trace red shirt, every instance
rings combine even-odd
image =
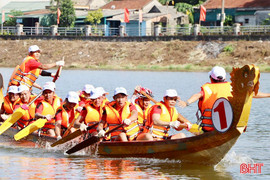
[[[63,120],[62,117],[63,110],[58,110],[55,115],[55,120],[58,121],[62,121]],[[69,120],[69,122],[70,124],[71,120],[73,120],[75,116],[73,112],[72,114],[73,110],[74,109],[67,110],[65,109],[68,114]]]
[[[29,73],[28,72],[38,68],[41,64],[42,66],[42,64],[34,59],[30,59],[25,65],[25,73]]]

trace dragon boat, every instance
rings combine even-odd
[[[142,141],[120,142],[112,142],[106,141],[97,143],[95,153],[99,157],[108,157],[119,158],[134,157],[149,158],[168,159],[179,160],[183,163],[188,163],[208,165],[215,165],[220,162],[236,142],[240,136],[245,130],[247,126],[251,107],[253,94],[258,92],[259,86],[259,81],[260,73],[258,68],[253,65],[246,65],[241,68],[234,68],[230,74],[231,76],[231,84],[232,88],[231,95],[228,99],[222,98],[218,99],[214,105],[212,111],[212,120],[216,130],[198,135],[180,139],[160,141]],[[47,142],[51,143],[56,141],[56,138],[46,136],[33,133],[18,142],[16,144],[29,142],[31,146],[42,143]],[[12,137],[19,131],[10,127],[3,135]]]

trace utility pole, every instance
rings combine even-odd
[[[220,27],[221,25],[221,30],[223,33],[223,29],[225,18],[224,6],[225,0],[222,0],[222,4],[221,17],[221,22]]]

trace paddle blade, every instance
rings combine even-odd
[[[66,152],[67,154],[71,154],[76,152],[87,147],[92,145],[93,144],[98,143],[96,142],[100,141],[100,138],[96,136],[91,136],[91,137],[84,141],[83,141],[80,143],[76,145],[67,151]]]
[[[47,121],[47,119],[38,119],[38,120],[33,123],[32,123],[20,131],[16,134],[14,135],[14,139],[17,141],[27,136],[37,130],[43,127]]]
[[[62,144],[75,138],[81,135],[82,133],[82,131],[80,130],[76,130],[76,131],[68,135],[57,141],[52,144],[51,143],[51,147],[52,147]]]
[[[0,127],[0,136],[3,133],[9,128],[23,116],[26,112],[27,111],[21,108],[17,108],[19,109],[16,109],[13,113]]]

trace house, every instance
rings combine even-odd
[[[115,0],[117,1],[112,1],[105,5],[100,8],[103,10],[104,22],[108,29],[118,28],[120,25],[124,25],[126,27],[126,31],[129,36],[148,35],[153,33],[153,29],[156,24],[162,24],[163,27],[176,26],[177,24],[181,24],[188,23],[188,18],[185,14],[178,12],[171,6],[164,6],[157,1],[159,0]],[[124,9],[127,8],[129,12],[129,23],[124,23]],[[139,22],[139,10],[143,11],[142,12],[142,23]]]
[[[50,5],[50,0],[41,0],[31,1],[33,0],[23,1],[17,0],[15,1],[11,1],[3,6],[2,7],[2,11],[4,11],[6,15],[5,16],[6,20],[8,17],[8,13],[9,15],[12,10],[18,10],[23,12],[25,14],[24,15],[17,18],[17,23],[25,24],[23,25],[26,26],[35,26],[35,23],[40,21],[42,17],[48,14],[50,14],[49,10],[46,10],[46,7]],[[32,14],[30,13],[33,12]]]
[[[268,15],[270,12],[270,1],[268,0],[237,0],[239,1],[233,0],[225,0],[224,3],[225,1],[224,7],[226,16],[232,16],[233,19],[235,23],[240,23],[241,25],[248,26],[261,25],[262,21],[269,17]],[[215,26],[219,26],[220,24],[220,17],[222,5],[222,0],[208,0],[203,4],[206,9],[207,9],[206,20],[205,22],[202,22],[202,25]],[[195,22],[199,22],[199,9],[197,9],[195,15]]]

